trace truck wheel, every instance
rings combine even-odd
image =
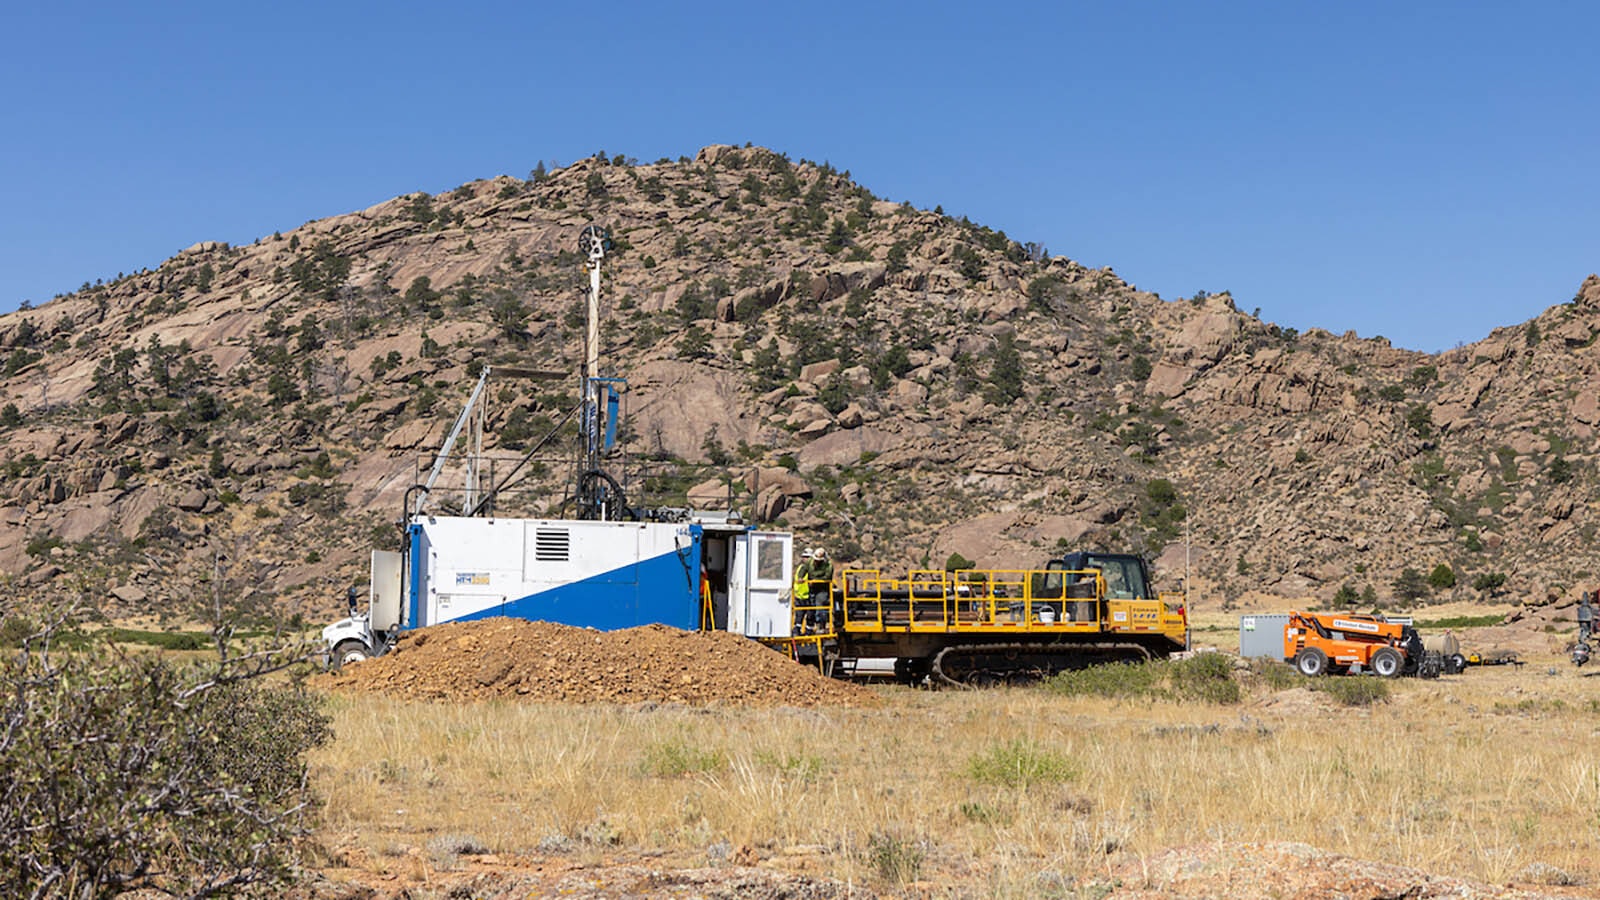
[[[1388,678],[1397,676],[1404,662],[1399,652],[1390,647],[1384,647],[1377,650],[1371,658],[1370,663],[1372,669],[1378,676]]]
[[[1461,654],[1457,653],[1447,658],[1449,664],[1448,669],[1450,674],[1460,674],[1467,668],[1467,660]]]
[[[1294,661],[1296,669],[1303,675],[1310,677],[1317,677],[1326,673],[1328,665],[1327,655],[1319,649],[1314,647],[1308,647],[1301,650],[1296,656]]]
[[[354,640],[347,640],[337,644],[330,656],[330,670],[336,672],[340,672],[345,665],[364,661],[368,659],[370,654],[366,646],[362,642]]]

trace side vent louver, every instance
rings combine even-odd
[[[570,533],[565,529],[546,529],[542,528],[535,531],[535,560],[543,562],[565,562],[570,560]]]

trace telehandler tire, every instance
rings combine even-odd
[[[1303,675],[1310,677],[1318,677],[1326,674],[1328,667],[1328,660],[1326,654],[1320,649],[1313,647],[1306,647],[1297,653],[1294,662],[1296,669]]]
[[[1370,663],[1373,672],[1381,677],[1388,678],[1397,676],[1403,666],[1404,661],[1399,652],[1390,647],[1383,647],[1374,652],[1371,658]]]

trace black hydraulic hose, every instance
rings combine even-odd
[[[579,505],[578,515],[581,519],[597,511],[595,506],[584,501],[593,495],[595,482],[603,480],[616,499],[616,507],[629,517],[634,517],[627,506],[625,493],[615,479],[603,470],[591,469],[580,474],[578,480],[577,498]]]
[[[430,493],[430,489],[422,484],[416,484],[407,489],[403,496],[402,507],[402,515],[399,522],[399,526],[403,533],[407,523],[413,514],[412,498],[414,493],[420,492],[425,495]]]

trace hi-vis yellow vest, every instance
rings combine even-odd
[[[797,568],[794,575],[793,590],[792,595],[797,602],[809,600],[809,595],[810,587],[808,573],[803,569]]]

